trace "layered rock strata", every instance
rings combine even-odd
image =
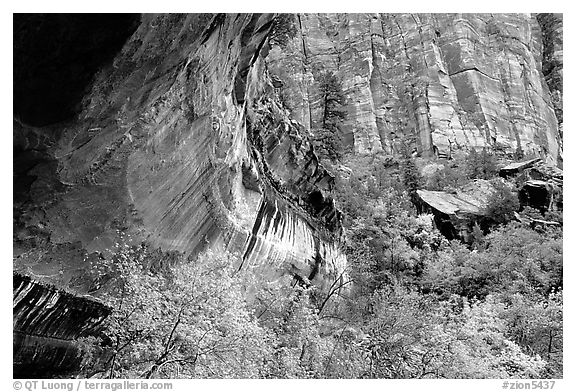
[[[137,20],[130,16],[119,39],[131,34],[111,64],[100,69],[82,102],[66,102],[58,118],[78,107],[77,116],[55,124],[44,111],[31,110],[36,104],[18,102],[14,128],[15,171],[14,246],[18,270],[83,291],[91,285],[82,278],[101,252],[114,246],[120,232],[130,233],[134,242],[147,241],[152,247],[194,255],[209,246],[241,253],[244,266],[253,265],[275,276],[286,271],[324,287],[343,272],[346,260],[339,247],[342,232],[339,214],[329,195],[334,181],[318,160],[309,140],[323,124],[325,102],[318,82],[323,74],[335,74],[346,100],[340,133],[346,145],[356,153],[394,153],[409,145],[419,155],[449,157],[458,150],[486,146],[509,153],[535,153],[551,164],[561,164],[560,110],[562,55],[561,19],[554,15],[488,14],[195,14],[187,15],[143,15]],[[75,95],[87,77],[80,71]],[[41,112],[42,122],[28,118]],[[67,28],[65,36],[74,36],[74,29]],[[113,38],[106,33],[102,43]]]
[[[342,83],[346,104],[347,119],[342,129],[343,140],[357,153],[394,152],[402,142],[411,146],[423,156],[441,155],[449,158],[456,150],[474,147],[486,147],[507,152],[535,153],[556,165],[561,157],[562,144],[557,115],[561,106],[561,85],[558,81],[558,74],[561,70],[562,36],[559,18],[520,14],[300,14],[286,17],[266,61],[278,84],[292,117],[314,131],[320,126],[323,108],[318,83],[319,75],[327,72],[335,74]]]
[[[78,338],[90,336],[96,334],[103,321],[110,313],[110,309],[104,305],[94,300],[73,295],[48,285],[42,284],[20,274],[13,274],[13,363],[14,377],[50,377],[66,374],[78,368],[81,355],[80,351],[72,342]]]
[[[536,15],[542,32],[543,51],[542,70],[551,93],[551,99],[560,127],[560,131],[562,135],[563,117],[563,14],[555,14],[545,13]]]
[[[139,26],[110,66],[100,71],[83,102],[83,109],[75,120],[65,125],[37,128],[18,123],[14,126],[23,152],[38,139],[46,140],[39,151],[43,156],[22,174],[22,196],[15,204],[15,251],[18,267],[47,281],[59,281],[64,268],[67,278],[64,283],[76,290],[85,290],[89,284],[79,279],[90,266],[90,255],[112,248],[120,232],[128,233],[134,242],[144,241],[165,251],[179,251],[193,256],[209,246],[242,254],[242,267],[250,265],[273,277],[287,272],[321,287],[330,286],[345,268],[346,260],[339,247],[342,231],[339,213],[329,195],[334,179],[318,161],[302,125],[291,119],[279,104],[264,61],[273,15],[231,14],[144,15]],[[72,261],[61,255],[68,252],[75,255]]]

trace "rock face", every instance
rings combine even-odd
[[[154,247],[194,255],[209,246],[241,253],[244,266],[253,265],[272,277],[289,273],[322,287],[331,285],[342,273],[347,260],[339,248],[342,231],[339,213],[328,194],[335,180],[319,163],[301,125],[290,118],[278,102],[264,62],[273,15],[192,14],[188,15],[143,15],[139,26],[110,66],[103,68],[95,78],[91,91],[84,98],[81,112],[72,121],[39,128],[15,121],[15,145],[19,147],[15,159],[20,159],[16,178],[14,247],[17,269],[79,291],[86,290],[89,284],[80,279],[90,267],[90,256],[113,246],[120,232],[128,233],[135,242],[144,240]]]
[[[551,98],[558,121],[560,125],[560,132],[562,135],[563,115],[563,14],[538,14],[537,19],[540,25],[542,33],[543,49],[543,53],[542,70],[551,93]]]
[[[475,180],[461,188],[455,194],[439,191],[417,190],[415,203],[418,209],[419,213],[430,213],[434,215],[435,224],[444,236],[450,239],[458,238],[466,242],[470,242],[472,230],[474,225],[483,223],[485,212],[484,212],[490,197],[494,191],[494,187],[489,181],[483,180]]]
[[[500,176],[511,179],[515,178],[517,182],[520,182],[519,199],[521,207],[528,206],[540,210],[541,212],[550,211],[558,211],[563,209],[563,171],[556,167],[543,163],[539,158],[511,164],[500,169]]]
[[[280,34],[266,59],[270,71],[282,84],[281,91],[293,118],[312,129],[318,128],[323,114],[317,80],[323,72],[332,72],[342,81],[343,91],[347,99],[347,118],[343,131],[343,139],[357,153],[394,152],[399,143],[408,143],[424,156],[440,155],[449,157],[455,150],[484,146],[509,152],[535,153],[556,164],[561,156],[562,144],[555,113],[561,113],[561,88],[562,41],[561,20],[556,16],[496,14],[314,14],[285,17]]]
[[[14,377],[38,378],[51,377],[66,374],[77,369],[81,352],[71,344],[72,340],[92,335],[96,333],[103,320],[109,315],[110,309],[102,304],[93,300],[72,295],[54,287],[38,283],[25,276],[14,274],[13,301]]]
[[[495,188],[488,180],[475,180],[453,193],[440,191],[416,190],[415,204],[420,213],[424,212],[433,214],[435,223],[441,232],[449,239],[458,238],[466,242],[470,242],[474,225],[478,224],[483,230],[487,229],[494,223],[486,214],[486,208]],[[513,189],[514,184],[519,188],[517,194],[520,210],[527,206],[540,210],[543,213],[547,211],[563,211],[563,173],[561,169],[543,162],[540,158],[520,162],[512,163],[500,169],[499,173],[506,181],[503,185]],[[560,223],[528,218],[527,223],[534,225],[560,225]],[[527,220],[515,213],[515,219],[521,222]]]
[[[46,95],[51,105],[25,99],[37,84],[25,85],[15,97],[14,142],[14,247],[16,269],[80,291],[88,291],[90,283],[82,279],[99,252],[113,247],[119,232],[129,233],[134,242],[145,241],[154,248],[194,255],[209,246],[241,253],[243,267],[252,265],[273,277],[286,272],[324,288],[340,277],[347,261],[340,249],[342,234],[340,214],[329,195],[335,181],[318,160],[310,140],[321,125],[325,104],[317,82],[322,74],[333,73],[341,83],[346,115],[341,131],[344,142],[356,153],[394,153],[407,144],[423,156],[449,156],[458,149],[487,146],[509,152],[532,152],[555,164],[561,161],[561,143],[557,116],[562,104],[549,93],[561,91],[561,19],[530,15],[415,14],[309,14],[293,15],[251,14],[189,14],[129,16],[117,37],[97,28],[85,45],[121,47],[111,63],[103,65],[86,91],[83,85],[92,71],[75,69],[74,87],[60,74],[47,77],[62,81],[61,90],[73,89],[73,97]],[[84,23],[77,23],[51,35],[66,40],[79,34]],[[26,68],[30,62],[23,57],[16,82],[38,74],[39,67]],[[79,56],[61,49],[47,63],[63,64]],[[42,58],[42,49],[33,47],[23,52]],[[27,37],[35,31],[18,24]],[[63,106],[57,116],[52,116],[54,106]],[[77,95],[84,96],[80,103],[72,99]]]

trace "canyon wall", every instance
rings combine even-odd
[[[192,256],[208,247],[240,253],[243,267],[252,266],[273,278],[286,273],[325,288],[341,277],[347,261],[339,246],[342,234],[340,214],[328,194],[334,185],[334,179],[319,163],[302,125],[291,119],[275,98],[263,59],[274,15],[191,14],[187,15],[143,15],[140,24],[110,65],[98,73],[90,90],[85,94],[80,113],[72,121],[41,127],[33,127],[17,117],[14,124],[16,160],[14,246],[17,270],[69,288],[77,292],[90,291],[91,283],[84,278],[98,254],[114,247],[121,232],[135,244],[143,241],[164,251],[178,251]]]
[[[243,267],[252,266],[273,278],[286,273],[325,288],[342,277],[347,261],[341,249],[342,230],[340,213],[330,195],[335,180],[319,160],[310,141],[322,123],[324,105],[317,81],[322,74],[333,73],[341,83],[346,100],[342,139],[355,154],[395,153],[405,144],[422,156],[449,156],[458,150],[486,146],[508,153],[537,154],[549,162],[561,164],[561,83],[561,18],[529,15],[427,14],[305,14],[276,16],[272,14],[192,14],[188,15],[142,15],[137,22],[128,19],[126,37],[113,61],[103,64],[79,103],[65,102],[66,111],[53,123],[53,111],[35,109],[41,102],[26,102],[14,118],[14,241],[15,269],[81,293],[92,290],[85,273],[118,242],[119,233],[128,233],[131,243],[145,242],[161,251],[177,251],[193,256],[208,247],[240,253]],[[73,108],[77,110],[73,117],[61,118]],[[67,37],[87,32],[71,31]],[[32,118],[50,112],[45,119]],[[28,96],[25,91],[14,99]]]
[[[347,100],[347,119],[342,130],[344,140],[357,154],[398,151],[398,144],[407,143],[420,155],[449,157],[459,149],[486,147],[512,153],[536,154],[555,164],[561,161],[562,144],[557,115],[561,110],[561,93],[561,58],[562,48],[562,15],[496,14],[307,14],[285,19],[282,39],[277,39],[266,59],[269,69],[283,85],[286,104],[294,118],[313,130],[320,126],[323,108],[317,81],[322,73],[333,73],[342,83],[343,92]],[[543,72],[543,59],[546,70],[549,76],[545,78]]]
[[[49,285],[42,284],[22,275],[14,274],[13,281],[13,346],[14,358],[13,363],[14,377],[51,377],[58,375],[66,374],[77,369],[81,358],[80,349],[71,343],[76,339],[93,335],[97,332],[103,321],[110,313],[111,309],[100,303],[88,298],[75,296]]]

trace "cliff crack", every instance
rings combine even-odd
[[[500,82],[501,81],[497,78],[491,76],[483,72],[476,67],[470,67],[472,68],[467,68],[453,73],[448,75],[450,77],[460,74],[464,72],[471,71],[475,71],[483,75],[492,80]]]

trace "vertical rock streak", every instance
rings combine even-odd
[[[107,306],[93,300],[71,294],[47,285],[32,280],[28,277],[14,273],[13,282],[13,347],[14,377],[49,377],[65,374],[78,368],[81,357],[79,349],[73,345],[72,340],[96,334],[101,324],[111,311]]]
[[[272,277],[288,272],[305,279],[313,275],[316,284],[329,287],[332,278],[340,275],[347,260],[337,247],[342,233],[340,218],[333,201],[325,195],[335,181],[319,163],[301,125],[290,119],[278,103],[263,60],[269,49],[268,38],[274,14],[221,14],[208,16],[144,15],[139,27],[116,58],[112,67],[101,70],[84,102],[84,109],[78,119],[61,130],[61,136],[48,152],[59,161],[55,182],[70,184],[49,202],[37,207],[43,214],[37,218],[50,234],[50,243],[78,245],[87,252],[112,248],[118,231],[128,231],[136,241],[145,240],[164,251],[175,250],[194,255],[206,248],[226,249],[243,255],[243,266],[255,266]],[[49,263],[55,250],[41,250],[39,258]],[[38,264],[25,261],[28,273],[41,273]],[[23,258],[31,257],[23,244],[18,252]],[[76,274],[90,267],[78,260]],[[61,284],[76,281],[58,282],[58,274],[45,277]]]
[[[307,32],[297,39],[304,41],[301,45],[287,44],[267,58],[271,69],[287,86],[288,108],[300,108],[299,97],[306,95],[313,98],[318,92],[313,80],[323,70],[335,71],[342,83],[347,97],[347,122],[342,132],[345,142],[353,146],[356,153],[392,151],[398,142],[411,142],[422,155],[450,156],[456,148],[482,147],[539,154],[551,163],[557,163],[561,153],[561,135],[558,126],[561,91],[552,89],[552,99],[547,85],[561,86],[561,18],[553,15],[536,15],[514,14],[404,14],[400,15],[378,14],[348,14],[343,16],[323,15],[307,15],[299,18],[301,29]],[[307,46],[306,58],[311,72],[284,73],[281,68],[293,56],[297,57],[300,46]],[[320,108],[314,99],[308,99],[311,129],[319,123]],[[538,21],[544,30],[544,62],[542,62],[542,49]],[[300,88],[293,83],[297,80],[310,80],[309,85]]]
[[[84,254],[113,247],[118,231],[126,231],[158,248],[195,254],[209,246],[241,252],[244,265],[266,265],[272,271],[289,271],[322,285],[339,275],[346,262],[338,247],[342,233],[339,213],[329,196],[334,179],[320,164],[308,139],[322,124],[324,105],[317,78],[325,72],[335,73],[346,99],[342,138],[357,154],[398,151],[403,143],[424,155],[452,156],[454,149],[485,146],[509,152],[535,152],[550,162],[561,162],[561,137],[557,117],[561,112],[561,20],[557,16],[457,14],[418,15],[358,14],[301,14],[285,17],[280,27],[271,14],[143,15],[139,26],[112,63],[99,72],[76,120],[47,129],[34,129],[15,122],[18,149],[34,148],[38,163],[23,171],[19,192],[23,201],[16,206],[15,255],[20,256],[22,270],[56,278],[62,254]],[[88,266],[79,259],[67,273],[66,284],[73,284]],[[270,29],[279,29],[284,32],[270,40]]]

